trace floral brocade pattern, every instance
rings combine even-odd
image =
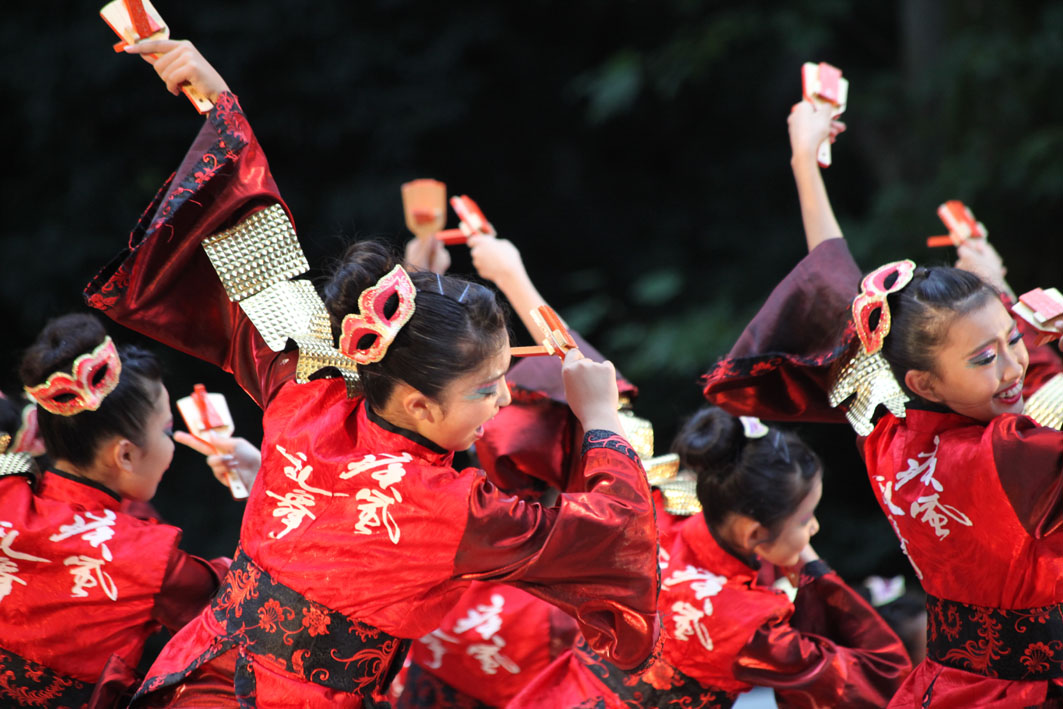
[[[395,709],[415,709],[421,707],[432,707],[436,709],[491,709],[489,705],[461,692],[430,672],[412,663],[406,676],[406,684],[402,696],[395,702]]]
[[[235,647],[241,648],[241,658],[248,656],[313,683],[333,689],[362,695],[366,706],[387,706],[377,701],[401,666],[411,641],[396,638],[308,599],[292,589],[275,581],[239,549],[222,585],[211,604],[212,613],[226,633],[182,671],[148,679],[135,698],[179,683],[206,662]],[[253,665],[244,661],[237,664],[236,693],[244,704],[255,706]]]
[[[90,698],[94,689],[93,685],[61,675],[46,667],[33,662],[11,652],[0,649],[0,705],[6,706],[41,707],[68,707],[72,708],[85,706]]]
[[[634,709],[642,708],[681,707],[685,709],[727,709],[734,704],[737,694],[703,686],[664,661],[658,661],[642,674],[627,673],[604,660],[590,649],[581,637],[574,648],[575,655],[588,669],[595,676],[619,698],[623,704]]]
[[[970,605],[927,596],[928,629],[927,634],[928,658],[940,664],[998,679],[1031,681],[1063,678],[1063,604],[1038,608],[1010,610]]]
[[[91,307],[104,311],[109,310],[119,299],[129,284],[132,261],[129,257],[145,240],[171,221],[174,214],[194,194],[198,192],[222,169],[233,162],[241,149],[247,145],[250,134],[246,119],[241,112],[236,97],[230,93],[222,93],[208,117],[219,134],[218,140],[207,150],[199,156],[197,162],[184,174],[172,176],[162,187],[141,216],[129,239],[128,251],[97,273],[86,289],[86,300]]]

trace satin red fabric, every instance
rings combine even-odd
[[[214,564],[190,556],[179,550],[180,529],[123,513],[120,498],[98,484],[83,479],[46,470],[35,488],[21,475],[0,478],[0,647],[71,678],[98,685],[92,706],[108,706],[137,680],[135,671],[148,637],[163,625],[175,631],[206,604],[227,567],[227,560],[219,559]],[[6,693],[6,684],[0,686],[0,698]]]

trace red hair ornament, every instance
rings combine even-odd
[[[26,393],[43,408],[50,413],[65,416],[71,416],[87,410],[96,411],[106,396],[112,392],[119,382],[121,370],[121,362],[114,344],[109,336],[90,353],[84,354],[75,359],[70,373],[62,372],[53,373],[43,384],[25,388]]]
[[[861,283],[861,292],[854,300],[852,306],[852,314],[857,333],[866,353],[870,355],[879,352],[891,327],[891,318],[887,296],[904,288],[913,279],[915,264],[910,259],[887,264],[868,274]],[[876,313],[879,315],[873,327],[872,322]]]
[[[403,326],[409,321],[415,311],[415,298],[416,290],[407,272],[400,265],[395,267],[359,296],[359,312],[349,314],[343,318],[339,348],[342,353],[357,363],[363,365],[378,362],[383,359],[389,346]],[[384,308],[392,296],[397,296],[398,304],[394,313],[390,316],[385,315]],[[368,347],[359,347],[358,343],[368,336],[376,336]]]

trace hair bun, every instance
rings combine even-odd
[[[20,377],[24,386],[34,386],[42,383],[54,372],[70,370],[76,357],[90,352],[102,343],[107,335],[105,328],[96,316],[86,313],[72,313],[49,320],[34,342],[24,353],[20,367]]]
[[[374,240],[367,240],[357,242],[349,246],[334,268],[324,288],[324,301],[329,312],[334,333],[338,336],[342,328],[342,321],[345,315],[359,310],[358,300],[362,292],[373,285],[397,265],[401,262],[391,248],[385,244]]]
[[[730,468],[737,458],[744,440],[743,428],[738,418],[715,406],[708,406],[697,411],[681,428],[673,444],[673,451],[680,455],[682,465],[697,472],[725,470]]]

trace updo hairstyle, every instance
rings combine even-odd
[[[741,420],[716,406],[708,406],[699,410],[683,425],[673,444],[673,451],[680,454],[681,466],[697,474],[696,490],[706,521],[711,529],[718,530],[730,513],[748,516],[763,526],[773,535],[778,533],[784,520],[793,513],[808,494],[821,470],[820,459],[795,433],[772,427],[764,437],[747,439]]]
[[[504,312],[491,289],[472,282],[429,272],[409,272],[416,289],[414,315],[400,330],[381,361],[357,366],[362,390],[371,409],[379,412],[384,409],[397,381],[403,381],[428,397],[438,400],[442,391],[452,381],[477,370],[507,343],[509,336]],[[324,289],[324,299],[329,312],[334,336],[337,340],[342,332],[342,321],[346,315],[359,312],[358,297],[401,261],[386,244],[369,240],[352,244],[334,269]],[[398,297],[393,295],[383,310],[389,316],[398,308]]]
[[[38,404],[38,423],[48,454],[55,460],[67,460],[79,467],[91,465],[101,444],[116,436],[125,438],[142,447],[145,441],[145,425],[155,407],[162,385],[160,364],[152,353],[134,346],[117,347],[122,366],[119,382],[95,411],[86,410],[70,416],[50,413]],[[75,313],[61,316],[48,322],[31,347],[24,353],[20,367],[20,376],[24,386],[31,387],[44,383],[50,375],[59,371],[70,372],[76,357],[90,353],[103,342],[107,334],[102,324],[93,314]]]
[[[904,383],[906,373],[911,370],[935,371],[935,353],[945,342],[949,326],[956,318],[970,313],[993,299],[999,299],[1000,295],[993,287],[971,272],[951,267],[917,267],[911,281],[901,290],[887,296],[891,318],[891,329],[884,342],[882,352],[897,381],[909,395],[917,398]]]

